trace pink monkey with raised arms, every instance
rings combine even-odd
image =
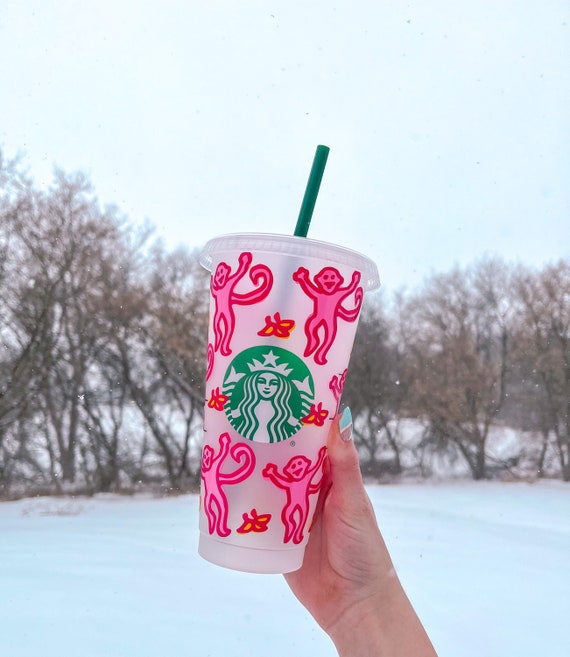
[[[281,516],[285,528],[284,539],[285,544],[292,540],[296,544],[301,543],[304,537],[303,530],[307,522],[309,513],[309,497],[319,491],[322,482],[322,478],[316,483],[311,482],[315,475],[321,468],[325,457],[326,447],[321,447],[315,465],[311,468],[311,462],[305,455],[293,456],[283,468],[283,473],[279,472],[275,464],[269,463],[262,472],[263,476],[268,479],[276,486],[286,491],[287,498]]]
[[[336,337],[338,317],[348,322],[353,322],[357,320],[362,303],[363,295],[363,288],[358,286],[360,279],[359,271],[354,271],[350,283],[343,288],[344,279],[338,270],[333,267],[325,267],[311,280],[307,268],[301,267],[293,273],[293,280],[299,284],[304,292],[313,302],[313,311],[306,321],[305,326],[305,334],[307,338],[307,343],[304,353],[305,357],[315,354],[314,359],[316,363],[322,365],[327,363],[327,355]],[[354,292],[355,307],[351,309],[345,308],[341,303],[346,299]]]
[[[210,288],[215,304],[214,316],[212,324],[214,332],[214,352],[219,350],[222,355],[227,356],[231,354],[230,344],[235,328],[235,320],[234,305],[252,305],[264,299],[270,292],[273,282],[273,275],[269,268],[262,264],[252,267],[248,276],[256,288],[246,293],[239,293],[235,292],[236,285],[246,276],[252,261],[252,253],[244,252],[239,255],[239,263],[236,272],[232,275],[230,266],[224,262],[219,263],[212,277]]]
[[[213,447],[207,444],[203,449],[201,476],[203,483],[203,498],[204,510],[208,520],[209,534],[216,532],[219,536],[226,537],[231,533],[227,523],[229,510],[228,501],[223,489],[224,485],[234,484],[242,482],[253,472],[255,465],[255,456],[252,450],[248,445],[239,443],[230,448],[231,440],[228,433],[222,433],[219,438],[220,450],[216,456]],[[229,454],[236,463],[241,463],[237,469],[230,473],[222,473],[221,468]]]

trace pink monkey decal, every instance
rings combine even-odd
[[[347,369],[345,369],[340,377],[335,374],[329,382],[329,387],[333,394],[337,405],[336,408],[336,412],[338,412],[343,389],[345,384],[347,373]]]
[[[201,475],[203,483],[203,498],[204,510],[208,520],[209,534],[216,532],[219,536],[227,537],[231,532],[227,524],[229,508],[228,501],[223,489],[224,485],[234,484],[242,482],[253,472],[255,465],[255,456],[252,450],[248,445],[240,443],[236,444],[230,449],[231,440],[228,433],[222,433],[219,438],[220,450],[216,456],[211,445],[206,445],[203,450]],[[222,473],[221,468],[229,453],[236,463],[241,463],[237,469],[230,473]]]
[[[316,363],[322,365],[327,363],[327,354],[335,339],[337,331],[337,321],[339,317],[348,322],[353,322],[357,320],[362,303],[363,295],[363,288],[358,286],[361,277],[358,271],[353,272],[351,282],[343,288],[344,279],[338,270],[333,267],[325,267],[311,280],[308,270],[302,266],[293,273],[293,280],[300,284],[303,291],[313,302],[313,311],[306,321],[305,328],[307,343],[304,353],[305,357],[315,354],[314,359]],[[354,293],[355,307],[347,310],[341,303],[347,298]]]
[[[206,375],[205,377],[206,381],[209,379],[212,373],[214,365],[214,351],[213,347],[210,342],[207,347],[207,358]]]
[[[275,464],[269,463],[262,472],[263,476],[268,479],[276,486],[286,491],[287,499],[281,514],[282,521],[285,528],[284,539],[285,544],[292,540],[296,544],[301,543],[304,537],[303,530],[307,522],[309,513],[309,496],[318,492],[322,482],[322,478],[316,483],[311,482],[313,478],[320,469],[325,459],[326,447],[321,447],[315,465],[311,468],[311,462],[305,455],[293,456],[283,468],[283,473],[279,472]]]
[[[235,328],[235,320],[234,305],[252,305],[262,300],[268,295],[273,283],[273,274],[266,265],[259,264],[249,269],[252,261],[252,253],[244,252],[239,255],[239,264],[236,272],[232,275],[230,266],[224,262],[219,263],[211,280],[210,290],[215,302],[214,318],[212,323],[214,332],[214,352],[219,350],[222,355],[227,356],[231,354],[230,344]],[[236,286],[245,276],[248,271],[250,279],[255,286],[253,290],[243,294],[235,292]]]

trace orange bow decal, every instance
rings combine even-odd
[[[281,319],[280,312],[275,312],[273,319],[268,314],[265,318],[266,325],[258,332],[258,335],[264,337],[273,336],[285,339],[289,338],[292,331],[295,327],[295,321],[291,319]]]
[[[218,411],[223,411],[224,405],[228,400],[228,396],[220,393],[219,387],[212,390],[210,398],[207,404],[209,408],[212,408]]]
[[[320,401],[316,407],[312,404],[309,414],[300,420],[304,424],[313,424],[316,426],[323,426],[324,422],[330,412],[322,409],[322,404]]]
[[[271,518],[271,514],[266,514],[258,515],[256,509],[252,509],[249,517],[247,513],[242,514],[244,522],[236,531],[241,534],[251,533],[249,532],[259,533],[267,531],[269,522]]]

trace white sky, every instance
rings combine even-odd
[[[376,0],[97,0],[0,0],[0,144],[8,155],[23,151],[33,176],[40,184],[50,182],[53,166],[87,172],[102,203],[115,203],[133,220],[151,219],[170,247],[182,241],[192,248],[223,232],[253,231],[292,233],[317,143],[327,144],[331,150],[309,235],[362,251],[377,261],[385,289],[418,284],[428,273],[470,263],[487,252],[532,265],[570,255],[570,0],[471,0],[439,0],[380,2]]]

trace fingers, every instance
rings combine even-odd
[[[315,521],[320,515],[331,487],[331,483],[330,464],[329,460],[326,456],[323,466],[323,472],[320,491],[316,507],[314,517]]]
[[[350,435],[352,428],[350,413],[345,411],[342,417],[340,415],[335,418],[329,431],[327,447],[331,481],[342,490],[348,497],[352,493],[364,491],[357,450]],[[339,424],[342,418],[344,424],[349,420],[350,426],[345,427],[342,433]]]
[[[377,523],[374,509],[364,485],[360,467],[358,452],[352,439],[347,440],[347,436],[341,427],[350,419],[350,412],[347,417],[337,416],[333,422],[329,432],[327,448],[330,472],[331,490],[329,500],[333,505],[333,512],[344,524],[345,528],[350,527],[360,543],[362,551],[361,556],[367,554],[371,561],[377,564],[381,562],[381,567],[386,573],[392,569],[391,561]],[[365,546],[369,546],[370,552],[366,552]]]

